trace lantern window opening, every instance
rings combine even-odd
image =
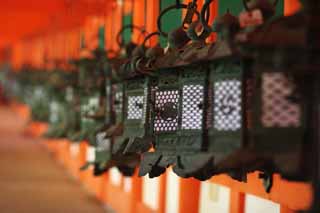
[[[130,120],[138,120],[143,118],[144,110],[143,108],[144,104],[144,96],[129,96],[128,99],[128,106],[127,119]]]
[[[203,115],[203,110],[204,90],[204,86],[202,85],[197,85],[193,84],[195,85],[185,85],[183,86],[182,97],[183,95],[182,102],[182,129],[187,130],[197,130],[202,129]]]
[[[241,129],[242,123],[242,92],[241,88],[242,84],[240,80],[236,79],[225,80],[214,82],[214,92],[213,90],[214,98],[213,96],[214,101],[213,108],[214,124],[214,128],[219,131],[237,131]]]
[[[166,90],[164,91],[156,91],[155,98],[155,107],[156,109],[163,110],[163,113],[167,113],[164,111],[166,110],[165,106],[166,104],[170,104],[178,110],[180,94],[179,96],[179,90]],[[157,132],[165,132],[176,131],[178,128],[178,116],[169,117],[165,119],[161,114],[159,111],[155,116],[154,123],[154,131]]]
[[[274,127],[279,127],[283,128],[288,127],[299,127],[300,125],[301,109],[298,104],[291,102],[288,98],[294,91],[294,86],[283,73],[264,73],[262,76],[262,114],[261,119],[262,125],[269,128]]]
[[[109,138],[105,138],[106,134],[106,132],[100,132],[102,133],[98,133],[96,136],[97,145],[96,148],[97,151],[110,151],[111,149],[111,139]]]

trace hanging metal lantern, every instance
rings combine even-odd
[[[154,70],[152,73],[154,76],[151,81],[151,103],[153,104],[151,118],[153,128],[154,142],[154,152],[148,152],[143,154],[139,175],[143,176],[149,173],[149,177],[155,177],[161,175],[169,166],[173,166],[173,170],[180,176],[185,177],[189,177],[196,174],[199,168],[195,159],[202,164],[202,160],[205,156],[200,153],[204,145],[204,126],[205,96],[207,76],[207,68],[198,64],[190,65],[190,62],[185,62],[182,55],[185,47],[190,40],[187,34],[182,27],[172,31],[169,35],[165,33],[161,30],[161,18],[164,14],[172,9],[180,9],[189,8],[184,23],[191,24],[194,14],[200,15],[196,10],[196,6],[193,2],[188,5],[172,6],[165,9],[158,18],[158,22],[159,32],[164,36],[169,38],[169,50],[154,63]]]
[[[104,118],[104,99],[103,95],[104,85],[103,66],[104,60],[104,55],[105,55],[103,50],[98,49],[93,52],[92,58],[85,58],[81,59],[78,63],[79,69],[79,89],[80,105],[81,127],[80,131],[74,135],[74,139],[80,141],[86,140],[91,143],[94,143],[95,139],[95,131],[103,126]]]
[[[255,54],[253,66],[253,70],[255,77],[254,99],[253,139],[253,144],[254,150],[272,164],[272,167],[266,169],[269,173],[278,172],[285,178],[296,180],[309,179],[313,170],[310,168],[311,158],[307,157],[306,150],[311,150],[312,143],[308,131],[313,128],[309,116],[311,112],[310,108],[313,104],[309,94],[312,94],[312,88],[307,85],[313,85],[312,75],[308,74],[310,66],[305,58],[310,56],[307,51],[306,22],[305,14],[300,13],[293,16],[276,19],[269,24],[255,31],[249,35],[247,44],[253,49]],[[292,32],[297,36],[291,37]]]
[[[128,76],[125,69],[123,74],[120,70],[121,65],[128,62],[128,57],[132,55],[131,51],[134,44],[125,45],[121,42],[119,42],[121,49],[125,49],[125,55],[115,58],[109,59],[107,64],[108,68],[105,74],[105,101],[106,105],[105,112],[104,127],[96,132],[96,141],[95,146],[96,150],[95,159],[95,174],[99,175],[106,171],[111,167],[116,166],[124,176],[132,176],[139,161],[139,155],[135,153],[124,153],[124,149],[125,149],[129,139],[134,138],[134,140],[143,135],[141,123],[145,116],[143,115],[144,111],[140,109],[142,102],[142,109],[144,106],[144,79],[132,80],[126,79]],[[118,34],[117,38],[120,39],[119,35],[127,28],[137,28],[131,25],[129,26],[125,26]],[[143,34],[144,31],[137,27]],[[126,115],[125,110],[129,110]]]
[[[30,93],[25,94],[25,100],[26,102],[29,106],[31,110],[31,119],[34,121],[44,122],[48,122],[49,116],[49,94],[47,88],[48,85],[46,85],[47,79],[46,73],[34,69],[34,70],[27,71],[30,76],[29,78],[29,82],[27,88]]]
[[[239,30],[239,24],[237,18],[228,13],[219,19],[217,26],[218,30],[221,34],[217,42],[213,44],[206,44],[204,40],[212,29],[207,25],[208,19],[205,14],[208,10],[208,5],[213,1],[207,1],[201,16],[204,27],[203,33],[199,35],[194,32],[188,31],[188,35],[194,40],[180,49],[174,63],[177,67],[162,68],[157,71],[154,96],[154,142],[155,152],[144,153],[139,175],[144,175],[148,173],[150,177],[158,176],[164,172],[167,167],[172,165],[175,173],[182,177],[194,177],[201,180],[206,180],[215,174],[224,173],[230,173],[233,177],[241,180],[244,174],[241,162],[241,156],[232,156],[245,145],[245,137],[243,133],[246,129],[246,113],[245,96],[247,85],[240,58],[232,42],[235,35]],[[196,29],[198,22],[190,23],[190,28]],[[163,61],[168,55],[158,60]]]
[[[88,152],[88,156],[87,163],[83,168],[84,169],[88,166],[92,164],[94,165],[94,173],[97,175],[101,173],[101,164],[105,164],[105,157],[108,161],[108,152],[111,146],[110,141],[103,139],[104,135],[99,134],[101,130],[105,127],[106,94],[105,87],[105,78],[106,66],[107,60],[105,51],[100,47],[94,51],[95,59],[91,62],[93,65],[93,70],[90,71],[96,72],[96,75],[93,75],[94,78],[89,79],[89,82],[87,81],[84,86],[85,92],[86,94],[82,97],[81,112],[81,125],[82,135],[89,143],[91,152]]]
[[[62,70],[57,70],[49,73],[49,78],[47,83],[50,85],[50,93],[51,93],[49,109],[50,110],[49,123],[49,128],[45,135],[46,137],[51,138],[62,138],[67,136],[67,111],[66,98],[64,92],[68,83],[68,77],[66,71]]]

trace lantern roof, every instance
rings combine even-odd
[[[260,47],[281,48],[285,47],[289,48],[306,47],[307,43],[307,39],[306,38],[307,34],[306,21],[306,15],[300,12],[300,13],[294,15],[289,17],[282,17],[275,20],[269,23],[264,26],[258,28],[249,34],[248,37],[247,43],[254,46]]]

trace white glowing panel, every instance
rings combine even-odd
[[[292,94],[294,87],[292,83],[288,81],[288,78],[282,73],[264,73],[262,79],[262,124],[266,127],[296,127],[300,126],[300,122],[301,110],[298,104],[292,102],[287,98]]]
[[[214,128],[219,131],[236,131],[240,129],[242,121],[241,108],[241,94],[242,96],[241,87],[241,81],[234,79],[236,80],[228,80],[216,82],[214,84]]]
[[[89,98],[87,103],[82,105],[81,106],[81,111],[83,116],[82,119],[85,122],[90,122],[93,120],[86,117],[88,115],[94,115],[96,111],[99,107],[99,97],[92,97],[90,98]]]
[[[122,108],[123,104],[122,106],[123,100],[123,92],[121,91],[116,91],[115,96],[115,102],[117,102],[117,104],[115,106],[115,110],[117,114],[123,113],[122,112]],[[119,86],[115,88],[117,89],[116,90],[118,89],[119,90],[122,88]]]
[[[271,201],[264,199],[251,195],[247,194],[245,197],[245,213],[280,213],[280,205]]]
[[[49,109],[50,113],[49,118],[50,123],[57,123],[59,120],[59,108],[60,106],[58,102],[55,101],[51,101],[53,102],[50,102]]]
[[[220,213],[229,213],[230,199],[230,189],[226,187],[208,182],[203,182],[201,183],[200,194],[200,198],[199,213],[217,212]]]
[[[96,147],[97,151],[109,151],[111,148],[111,139],[109,138],[105,138],[106,134],[106,132],[101,132],[96,135],[97,149]]]
[[[180,178],[170,169],[168,169],[166,175],[167,180],[166,189],[166,213],[178,213],[179,211],[179,204],[180,196],[179,198],[180,188]]]
[[[116,186],[120,186],[121,184],[121,178],[122,178],[121,174],[118,170],[117,168],[111,168],[109,171],[111,183]]]
[[[33,92],[35,98],[39,100],[43,99],[45,98],[45,94],[44,90],[41,86],[37,86],[37,88],[36,86]]]
[[[155,104],[157,109],[164,112],[165,113],[167,113],[166,110],[177,111],[179,106],[179,91],[177,90],[169,90],[165,91],[157,91],[156,94],[156,99]],[[176,131],[178,127],[178,117],[176,114],[172,113],[165,116],[161,115],[161,112],[159,112],[155,115],[154,124],[154,129],[156,132],[171,131]]]
[[[152,178],[152,179],[147,176],[145,176],[144,178],[143,176],[142,191],[142,197],[143,203],[153,210],[157,210],[159,207],[159,194],[160,190],[159,185],[159,178]]]
[[[202,127],[203,110],[202,108],[204,96],[204,87],[201,85],[186,85],[182,87],[184,88],[183,89],[182,108],[183,106],[182,113],[182,129],[190,130],[194,130],[201,129]]]
[[[143,96],[129,96],[128,99],[128,113],[127,118],[130,120],[142,119],[143,118],[143,114],[144,98]]]
[[[66,93],[65,97],[68,102],[71,102],[74,98],[74,91],[72,87],[67,87],[66,89]]]

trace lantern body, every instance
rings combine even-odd
[[[297,86],[292,78],[292,75],[282,68],[277,68],[271,65],[264,64],[258,59],[254,68],[256,72],[254,112],[254,138],[253,138],[255,150],[260,154],[273,161],[277,170],[284,176],[289,178],[300,179],[304,176],[301,172],[301,164],[303,155],[305,131],[305,115],[306,111],[299,94],[299,90],[295,90]]]
[[[45,89],[46,88],[42,85],[35,85],[30,88],[31,92],[31,97],[27,98],[26,103],[30,106],[31,110],[31,117],[33,121],[47,122],[49,118],[49,95]]]
[[[88,142],[92,142],[92,138],[89,138],[89,133],[95,129],[97,125],[97,123],[94,119],[90,118],[91,115],[92,117],[99,108],[99,101],[100,97],[98,92],[94,92],[96,93],[92,93],[90,96],[86,97],[81,97],[81,129],[83,133],[83,140],[91,140]]]
[[[48,130],[46,134],[46,137],[57,138],[61,138],[66,136],[66,130],[67,132],[66,125],[66,121],[67,117],[66,112],[66,101],[64,96],[62,95],[54,94],[51,98],[49,106],[49,123],[50,125]]]
[[[207,71],[206,67],[196,66],[187,66],[180,74],[180,81],[181,85],[180,89],[182,98],[180,108],[181,125],[179,125],[179,140],[177,144],[177,152],[199,152],[203,149],[204,143],[205,123],[205,119],[206,105],[205,100],[207,88]]]
[[[123,134],[119,137],[116,138],[115,147],[114,152],[118,152],[120,148],[124,153],[133,153],[142,152],[146,149],[149,149],[148,143],[151,143],[147,138],[149,135],[148,131],[149,127],[149,105],[147,104],[150,96],[149,85],[149,79],[144,77],[136,77],[134,78],[126,80],[124,86],[124,103],[123,107],[124,109],[122,117],[123,121]]]
[[[163,173],[168,166],[173,165],[173,171],[178,175],[182,177],[189,177],[193,176],[199,178],[201,169],[210,161],[210,154],[201,152],[206,148],[205,136],[206,132],[205,114],[207,110],[206,101],[206,91],[208,76],[207,67],[197,64],[175,68],[162,69],[157,72],[157,76],[151,80],[151,98],[153,105],[151,108],[151,118],[155,152],[144,153],[140,169],[140,175],[144,175],[148,173],[150,177],[158,176]]]
[[[87,140],[92,146],[95,142],[95,132],[104,125],[103,115],[97,115],[103,113],[104,109],[104,98],[101,93],[106,86],[101,84],[102,75],[101,77],[102,70],[95,65],[99,62],[94,59],[82,59],[79,68],[79,87],[80,101],[81,127],[81,131],[76,139],[80,141]]]
[[[154,145],[156,150],[171,155],[169,154],[175,155],[178,141],[178,137],[177,136],[179,128],[179,124],[180,120],[179,113],[181,102],[181,96],[179,78],[179,74],[176,70],[170,69],[159,70],[159,77],[155,80],[156,84],[153,85],[155,90],[153,93],[154,97],[153,119]]]

